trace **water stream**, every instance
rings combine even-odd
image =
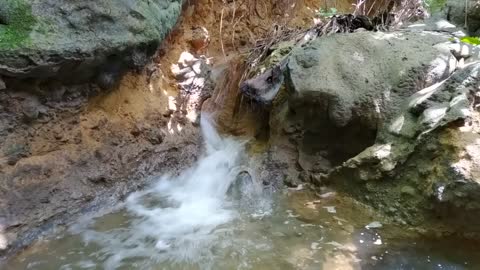
[[[157,180],[150,188],[134,193],[115,211],[102,215],[84,217],[60,235],[40,241],[7,263],[6,269],[206,269],[423,269],[480,269],[480,260],[475,245],[469,246],[463,243],[461,249],[455,248],[456,241],[447,239],[440,241],[398,236],[398,228],[380,224],[378,216],[351,200],[331,193],[320,200],[309,191],[301,190],[266,191],[244,172],[248,160],[244,152],[244,143],[219,136],[210,122],[204,117],[202,121],[202,129],[205,141],[205,154],[191,169],[176,177],[164,176]]]

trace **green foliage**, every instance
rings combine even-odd
[[[2,0],[1,4],[0,12],[3,13],[2,18],[8,18],[4,24],[0,24],[0,49],[9,49],[14,48],[27,41],[28,43],[29,35],[35,23],[35,19],[31,11],[31,7],[27,0]]]
[[[475,45],[475,46],[480,45],[480,37],[464,37],[460,39],[460,41],[468,44]]]
[[[446,6],[446,4],[447,0],[423,0],[424,4],[425,7],[432,13],[440,11],[442,8]],[[459,1],[461,0],[457,0]]]
[[[321,8],[320,9],[316,14],[318,17],[322,17],[326,18],[331,17],[337,14],[338,10],[335,8],[330,8],[329,10]]]

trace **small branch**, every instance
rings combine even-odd
[[[465,0],[465,30],[466,28],[468,32],[469,29],[468,28],[468,0]]]
[[[224,8],[224,6],[222,6],[221,14],[220,29],[220,40],[222,52],[225,60],[226,60],[226,56],[223,42],[223,34],[222,36],[223,24]],[[225,2],[223,2],[223,5],[225,5]]]
[[[375,0],[371,6],[367,14],[364,15],[370,16],[370,14],[375,5],[377,0]]]

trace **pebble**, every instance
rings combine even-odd
[[[160,240],[156,243],[155,247],[156,249],[161,250],[165,250],[169,248],[170,246],[170,245],[161,240]]]
[[[315,242],[314,241],[311,245],[311,249],[316,250],[321,249],[321,247],[319,247],[319,243]]]
[[[414,188],[410,186],[403,186],[401,189],[401,193],[407,195],[413,196],[417,193],[416,192],[415,188]]]
[[[324,206],[326,207],[322,207],[328,211],[326,212],[332,213],[336,213],[336,211],[335,206]]]
[[[334,197],[336,194],[336,192],[326,192],[328,193],[321,194],[320,197],[321,198],[325,199],[328,198]]]
[[[374,240],[376,241],[372,243],[375,245],[382,245],[382,240],[381,239],[376,239],[378,240]]]
[[[382,228],[383,226],[380,222],[376,221],[374,221],[364,227],[367,229]]]

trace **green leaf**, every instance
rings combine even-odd
[[[468,44],[474,45],[477,46],[475,45],[480,45],[480,37],[476,37],[466,36],[468,37],[464,37],[460,39],[460,41]]]

